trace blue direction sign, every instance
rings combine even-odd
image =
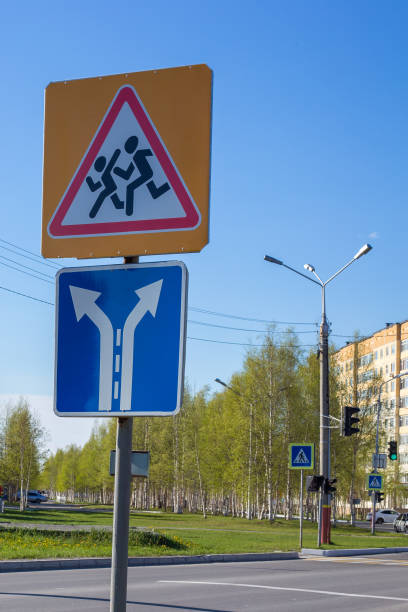
[[[181,406],[183,389],[187,286],[187,269],[183,263],[173,261],[144,264],[132,264],[62,269],[57,273],[56,304],[56,356],[54,410],[58,416],[115,416],[128,415],[163,416],[175,414]]]
[[[314,443],[306,444],[293,444],[295,443],[289,445],[289,468],[294,469],[313,469],[314,465]]]
[[[382,475],[378,474],[369,474],[367,477],[367,486],[368,490],[382,490],[383,480],[383,479]]]

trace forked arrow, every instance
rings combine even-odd
[[[112,385],[113,373],[113,328],[110,320],[107,316],[95,302],[102,293],[70,285],[69,287],[77,321],[86,315],[96,326],[99,330],[100,334],[100,357],[99,380],[99,396],[98,411],[107,411],[111,410]]]
[[[159,280],[134,291],[139,298],[139,301],[127,317],[123,330],[122,365],[121,384],[120,407],[120,411],[129,411],[131,407],[132,384],[133,378],[134,333],[135,329],[147,312],[150,311],[151,315],[155,317],[162,286],[163,279]]]

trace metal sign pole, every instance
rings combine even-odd
[[[300,470],[300,531],[299,535],[300,541],[300,549],[302,549],[303,533],[303,470]]]
[[[372,500],[372,508],[371,527],[371,535],[375,535],[375,523],[376,523],[375,519],[376,509],[376,500],[375,491],[373,491],[371,492]]]
[[[117,433],[115,467],[114,506],[112,544],[111,584],[110,597],[110,612],[126,612],[127,592],[128,552],[131,476],[131,465],[133,417],[119,417],[117,421]],[[124,263],[139,263],[139,256],[124,257]]]
[[[133,417],[119,417],[117,424],[117,436],[115,470],[114,505],[112,547],[111,588],[110,595],[110,612],[126,612],[127,590],[128,555],[129,519],[131,477],[131,458]]]
[[[318,527],[317,542],[317,546],[320,547],[322,542],[322,536],[321,538],[322,530],[322,491],[320,487],[319,493],[318,512]]]

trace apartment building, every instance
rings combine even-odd
[[[373,390],[369,383],[373,378],[379,376],[384,383],[381,388],[381,413],[380,426],[385,433],[387,440],[396,440],[398,444],[398,461],[394,466],[399,482],[408,484],[408,376],[390,380],[394,376],[403,372],[408,372],[408,320],[401,323],[387,323],[384,328],[376,332],[371,336],[355,342],[350,342],[334,354],[336,362],[347,391],[347,400],[350,405],[354,405],[363,398],[371,403],[372,418],[376,420],[379,385]],[[387,452],[383,447],[379,452]]]

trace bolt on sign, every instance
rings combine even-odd
[[[205,65],[191,66],[53,83],[45,89],[45,107],[42,242],[43,257],[69,257],[86,258],[188,252],[198,252],[209,242],[208,232],[212,83],[212,71]]]

